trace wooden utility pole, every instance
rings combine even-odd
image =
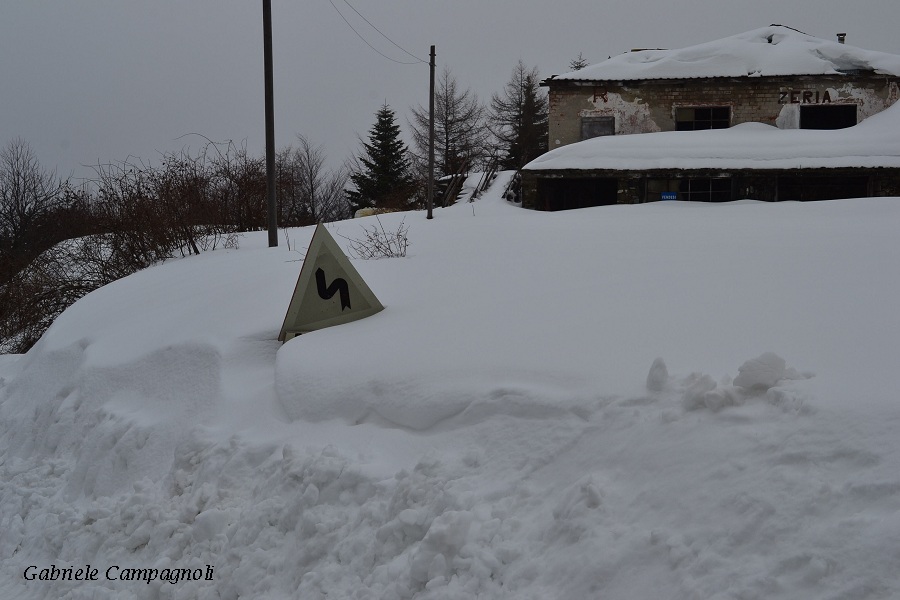
[[[278,243],[277,226],[278,228],[275,171],[274,111],[272,29],[271,0],[263,0],[264,65],[265,77],[265,120],[266,154],[267,196],[267,209],[268,243],[269,247],[277,247]]]
[[[429,170],[427,190],[427,219],[433,219],[434,176],[434,143],[435,133],[434,114],[435,92],[435,45],[430,46],[430,79],[429,102]]]

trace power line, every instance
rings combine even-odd
[[[396,43],[373,24],[353,6],[349,2],[348,0],[344,0],[344,3],[348,6],[361,18],[377,32],[389,42],[396,47],[411,57],[422,63],[428,64],[427,62],[414,55]]]
[[[334,3],[333,0],[329,0],[329,2],[342,19],[359,38],[371,49],[383,57],[395,63],[409,65],[423,63],[426,61],[422,61],[413,55],[417,62],[401,61],[388,56],[377,49],[359,33],[340,11]],[[360,16],[372,27],[393,44],[408,54],[410,54],[389,39],[360,14]],[[348,6],[352,7],[348,2]],[[353,10],[359,14],[354,8]]]

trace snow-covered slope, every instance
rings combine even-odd
[[[900,557],[900,400],[893,383],[900,340],[895,298],[900,297],[900,198],[809,203],[651,204],[551,213],[524,211],[499,200],[499,185],[478,202],[437,210],[431,222],[421,213],[380,215],[386,228],[409,224],[409,256],[353,263],[387,309],[370,318],[301,336],[281,346],[276,339],[312,230],[290,231],[291,248],[266,249],[265,234],[244,236],[242,247],[162,264],[100,289],[67,310],[28,355],[0,359],[0,598],[584,599],[897,598]],[[50,566],[98,568],[97,581],[27,580]],[[364,220],[329,225],[336,238],[361,236]],[[159,582],[174,569],[199,569],[200,580]],[[150,582],[123,580],[128,569],[141,569]]]

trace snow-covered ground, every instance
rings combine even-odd
[[[317,599],[883,599],[900,597],[900,401],[895,380],[900,352],[900,198],[773,204],[742,202],[714,205],[665,202],[554,213],[524,211],[501,200],[499,183],[478,201],[438,210],[430,222],[420,213],[381,215],[385,228],[409,225],[408,257],[352,262],[387,309],[366,319],[300,336],[283,345],[276,340],[313,229],[291,230],[291,248],[268,249],[264,233],[243,236],[240,247],[169,262],[99,289],[68,309],[27,356],[0,358],[0,598]],[[97,581],[29,581],[52,567],[97,569]],[[334,238],[362,236],[367,219],[329,225]]]

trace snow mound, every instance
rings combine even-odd
[[[900,145],[896,133],[900,127],[900,107],[896,103],[852,127],[836,130],[783,129],[760,123],[743,123],[730,128],[695,132],[665,131],[636,135],[602,136],[556,148],[536,158],[523,168],[529,171],[579,169],[605,169],[638,170],[668,168],[683,169],[794,169],[817,168],[873,167],[900,168]]]
[[[648,391],[658,393],[668,389],[674,389],[681,394],[681,404],[686,410],[706,409],[717,411],[726,407],[742,405],[751,398],[764,397],[771,403],[793,410],[809,410],[807,393],[791,387],[791,381],[811,378],[812,374],[801,374],[791,368],[787,368],[785,360],[773,352],[766,352],[756,358],[748,360],[738,368],[739,375],[732,380],[726,376],[719,385],[711,376],[700,373],[692,373],[683,379],[672,382],[664,361],[659,357],[653,362],[647,377],[646,386]]]
[[[83,340],[66,348],[28,356],[34,361],[6,389],[1,423],[8,433],[3,441],[8,455],[21,457],[62,455],[71,462],[73,471],[66,489],[67,497],[106,496],[130,487],[133,481],[146,477],[157,480],[167,471],[172,448],[185,434],[185,423],[202,421],[205,413],[216,403],[220,393],[221,356],[214,348],[201,344],[183,344],[153,352],[139,359],[114,367],[92,366],[85,364],[91,344]],[[35,407],[35,397],[44,400]]]
[[[648,374],[646,384],[647,389],[652,392],[658,392],[663,390],[667,387],[669,379],[669,373],[666,365],[662,358],[657,358],[653,363]]]
[[[266,248],[266,234],[247,234],[240,249],[169,262],[97,290],[66,311],[30,353],[0,361],[0,598],[131,600],[274,598],[386,600],[526,600],[752,598],[898,598],[897,540],[900,535],[900,407],[884,376],[895,368],[900,328],[891,299],[900,295],[895,259],[874,263],[872,257],[899,257],[900,202],[890,198],[821,203],[703,205],[671,202],[543,214],[513,208],[496,193],[494,199],[442,209],[427,224],[423,215],[382,215],[386,228],[407,217],[413,244],[407,258],[357,262],[359,272],[387,308],[374,317],[300,336],[283,345],[275,340],[299,270],[298,252]],[[213,578],[193,581],[106,581],[101,574],[111,569],[214,569]],[[98,581],[31,581],[22,575],[30,567],[87,565],[101,569]],[[771,348],[818,373],[813,379],[759,348]],[[361,228],[357,221],[332,225],[348,236]],[[705,372],[675,372],[676,360]],[[302,243],[312,234],[306,228],[290,235]]]
[[[302,368],[306,362],[303,357],[311,350],[301,344],[307,341],[299,339],[279,354],[276,372],[276,389],[281,407],[290,419],[316,422],[337,419],[350,424],[373,423],[422,431],[439,426],[460,427],[498,415],[535,419],[564,414],[579,398],[570,384],[554,381],[559,378],[552,373],[528,372],[482,368],[472,365],[470,369],[442,368],[438,365],[419,366],[413,374],[402,368],[392,373],[387,371],[350,370],[340,375],[339,385],[335,385],[334,372],[318,373]]]
[[[758,357],[747,361],[738,368],[739,374],[734,380],[734,385],[748,390],[761,391],[766,391],[775,386],[781,381],[787,379],[797,379],[801,376],[792,369],[788,370],[784,359],[771,352],[766,352]]]

